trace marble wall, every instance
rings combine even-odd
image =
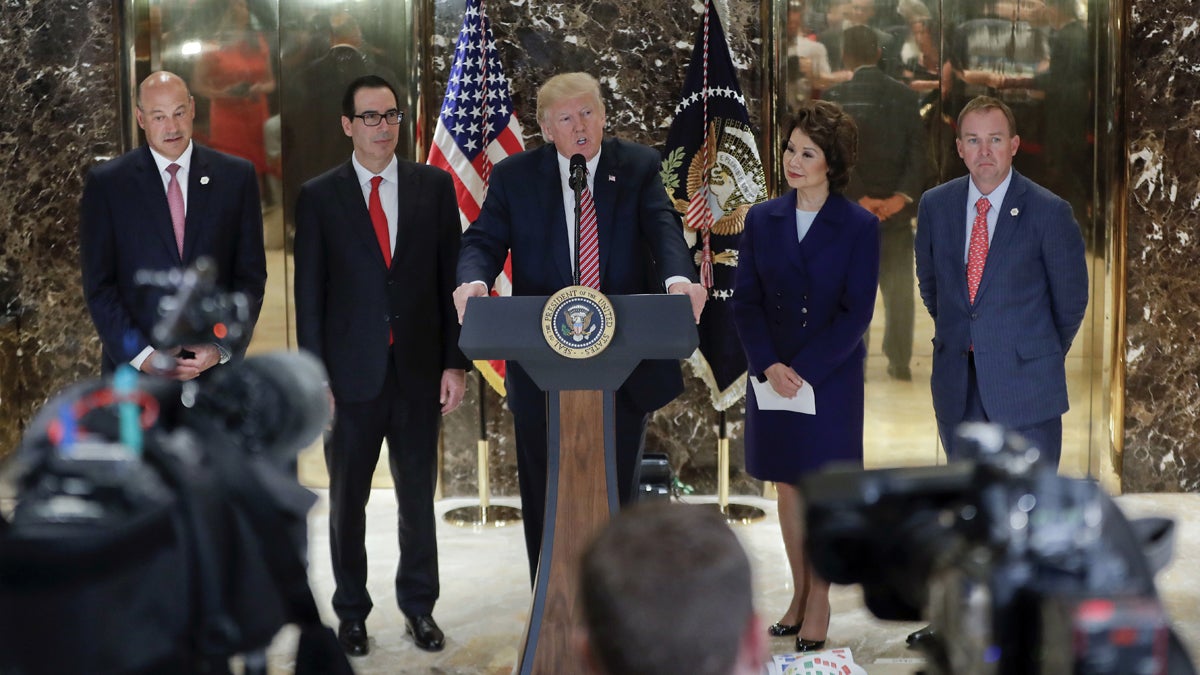
[[[0,304],[0,458],[13,450],[31,413],[63,385],[99,371],[99,346],[83,303],[78,269],[77,206],[85,174],[96,158],[119,153],[120,139],[116,92],[116,54],[113,4],[109,2],[76,3],[59,0],[20,0],[5,3],[0,28]]]
[[[1128,162],[1126,339],[1124,347],[1127,361],[1123,481],[1125,491],[1195,491],[1200,489],[1200,395],[1200,274],[1195,273],[1200,259],[1200,111],[1200,8],[1191,0],[1131,0],[1129,8],[1126,92]]]
[[[96,159],[120,152],[115,5],[110,1],[15,0],[6,3],[0,29],[0,242],[0,456],[11,451],[31,413],[64,384],[94,373],[99,351],[80,294],[77,266],[76,205],[85,171]],[[1125,125],[1129,165],[1125,435],[1124,484],[1127,491],[1200,489],[1200,417],[1198,413],[1200,276],[1191,274],[1200,202],[1200,117],[1194,105],[1200,96],[1200,13],[1190,0],[1129,0],[1113,14],[1127,12]],[[653,145],[661,145],[699,16],[700,3],[666,3],[656,0],[585,0],[581,1],[491,0],[489,7],[529,144],[538,143],[532,108],[536,85],[557,70],[586,69],[597,75],[606,88],[610,133]],[[647,448],[669,452],[684,481],[713,492],[717,418],[698,379],[689,378],[687,395],[656,415]],[[756,125],[762,96],[758,66],[762,32],[759,3],[753,0],[721,0],[719,4]],[[446,494],[474,494],[475,419],[464,411],[449,422]],[[491,415],[495,494],[515,494],[511,427],[506,415]],[[436,0],[434,67],[443,74],[459,27],[461,2]],[[741,465],[740,411],[730,410],[735,472]],[[733,491],[753,492],[758,486],[738,473]],[[491,409],[501,402],[489,391]]]

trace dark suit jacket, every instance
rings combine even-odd
[[[900,82],[890,77],[876,66],[858,68],[850,81],[833,86],[821,98],[840,104],[855,121],[859,130],[858,160],[853,170],[853,179],[846,191],[847,197],[855,201],[862,196],[884,198],[900,192],[917,201],[925,185],[928,169],[928,148],[920,115],[918,94]]]
[[[966,247],[968,177],[961,177],[927,191],[920,203],[915,247],[917,275],[922,299],[934,320],[932,394],[937,419],[952,424],[962,420],[967,383],[968,351],[973,344],[978,386],[985,410],[993,422],[1015,427],[1028,426],[1061,415],[1069,408],[1065,374],[1065,356],[1082,321],[1088,301],[1088,273],[1084,243],[1068,203],[1014,171],[999,215],[974,305],[968,301],[964,258]]]
[[[569,253],[566,217],[556,148],[549,144],[507,158],[495,166],[480,216],[463,235],[463,246],[458,265],[459,283],[481,280],[490,284],[500,271],[511,248],[513,295],[549,295],[573,283],[572,261]],[[610,295],[662,293],[664,279],[679,275],[695,281],[695,269],[682,236],[682,224],[659,178],[660,158],[652,148],[612,138],[604,140],[594,182],[594,198],[598,219],[601,292]],[[682,378],[677,361],[644,361],[622,387],[642,410],[650,411],[663,406],[682,391]]]
[[[328,371],[332,392],[338,401],[367,401],[380,394],[388,360],[389,326],[394,337],[397,375],[404,397],[411,400],[437,398],[443,370],[450,368],[468,369],[469,362],[458,349],[459,328],[453,303],[454,269],[460,242],[459,216],[452,180],[445,171],[399,159],[397,238],[391,268],[385,267],[361,187],[349,161],[303,184],[296,207],[295,263],[294,284],[298,344],[322,360]]]
[[[218,285],[225,290],[245,292],[252,306],[249,329],[253,328],[261,308],[266,277],[261,208],[256,175],[252,163],[193,143],[193,153],[189,171],[184,249],[181,259],[177,249],[167,199],[160,174],[148,147],[142,147],[89,170],[81,202],[80,239],[83,284],[86,302],[103,345],[103,371],[110,372],[117,364],[129,362],[150,344],[162,292],[138,288],[134,279],[139,270],[161,270],[190,265],[204,255],[216,263]],[[235,358],[240,358],[250,337],[232,346]]]

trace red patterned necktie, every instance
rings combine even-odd
[[[580,232],[579,254],[580,264],[580,285],[599,290],[599,253],[597,219],[593,197],[589,189],[585,185],[581,199]]]
[[[182,167],[175,163],[170,163],[167,168],[170,177],[167,189],[167,199],[173,226],[173,230],[176,244],[181,260],[183,255],[185,224],[185,208],[183,194],[176,174]]]
[[[392,256],[388,223],[383,209],[379,192],[379,186],[383,179],[381,176],[374,176],[371,180],[371,190],[369,198],[369,213],[380,248],[383,255],[385,266],[390,267]]]
[[[988,254],[987,212],[990,208],[990,203],[986,197],[981,197],[975,204],[977,214],[973,223],[968,253],[967,269],[966,273],[970,303],[974,303]]]

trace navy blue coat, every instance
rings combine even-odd
[[[968,301],[965,262],[969,177],[958,178],[926,192],[920,203],[915,244],[916,266],[921,296],[935,324],[931,386],[935,413],[939,422],[954,425],[963,419],[967,385],[968,351],[973,346],[980,397],[990,420],[1011,427],[1029,426],[1061,415],[1069,409],[1065,373],[1065,357],[1083,319],[1088,301],[1088,274],[1084,241],[1068,203],[1013,170],[1011,183],[1001,206],[974,305]]]
[[[241,291],[249,297],[252,316],[249,328],[253,328],[261,307],[267,274],[263,238],[263,229],[257,179],[252,163],[193,143],[193,152],[189,171],[184,249],[181,259],[176,243],[167,199],[160,174],[148,147],[144,146],[89,170],[80,206],[80,241],[83,288],[89,312],[100,336],[103,352],[102,370],[110,373],[116,364],[127,363],[152,343],[152,329],[158,318],[159,292],[138,288],[134,277],[139,270],[160,270],[185,267],[204,255],[215,261],[218,285],[226,291]],[[245,341],[234,351],[238,359],[245,349]]]
[[[736,327],[747,357],[749,377],[765,380],[764,370],[776,362],[789,365],[815,390],[816,415],[758,409],[752,386],[747,389],[746,446],[747,471],[756,478],[789,483],[831,461],[862,461],[864,401],[863,365],[866,353],[863,337],[874,312],[879,265],[879,222],[874,215],[839,194],[830,194],[802,242],[797,240],[795,190],[750,208],[742,236],[732,304]]]

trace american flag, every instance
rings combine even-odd
[[[437,122],[427,163],[445,169],[454,179],[463,230],[477,218],[486,193],[493,164],[524,149],[522,130],[514,112],[508,80],[504,74],[497,47],[482,0],[467,0],[463,23],[458,39],[443,104]],[[476,362],[482,374],[501,395],[505,394],[503,382],[504,361]],[[511,263],[506,261],[504,270],[494,283],[492,295],[511,295]]]

